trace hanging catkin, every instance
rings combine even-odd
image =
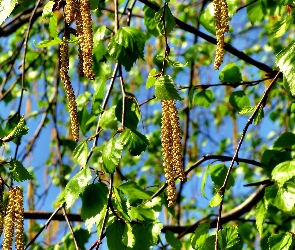
[[[23,192],[19,187],[15,187],[14,200],[14,207],[15,225],[15,229],[16,233],[15,238],[15,245],[17,250],[23,250],[25,246],[24,237],[24,217],[23,198]]]
[[[78,115],[76,101],[75,95],[72,87],[70,79],[68,75],[69,65],[68,48],[68,44],[64,37],[60,45],[60,77],[64,84],[64,87],[68,102],[69,110],[70,114],[71,126],[72,135],[74,140],[77,141],[79,140],[79,130]]]
[[[66,0],[66,4],[64,8],[65,20],[68,23],[66,24],[70,24],[74,21],[75,15],[75,1],[73,0]]]
[[[181,181],[186,181],[186,177],[184,173],[183,168],[181,152],[181,142],[179,121],[177,108],[176,108],[174,100],[162,100],[162,117],[161,124],[162,122],[161,131],[162,135],[161,136],[163,163],[165,174],[167,186],[168,206],[170,207],[174,205],[176,201],[176,194],[175,177],[179,177]]]
[[[4,227],[4,218],[5,214],[3,201],[4,189],[4,182],[2,178],[0,180],[0,236],[2,235]]]
[[[229,22],[228,11],[228,6],[226,0],[213,0],[214,10],[215,25],[216,31],[217,46],[216,51],[214,66],[215,69],[219,69],[220,65],[222,64],[225,51],[224,48],[224,35],[226,31],[227,33],[229,29],[228,20]]]

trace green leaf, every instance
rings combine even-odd
[[[160,10],[156,12],[154,17],[157,27],[158,32],[164,36],[165,34],[165,30],[166,27],[166,35],[167,35],[172,31],[176,24],[174,16],[173,16],[169,7],[168,4],[164,4],[166,5],[160,9]],[[165,27],[164,29],[164,19],[165,21]]]
[[[131,198],[144,199],[150,199],[150,196],[148,192],[143,189],[134,182],[133,181],[129,181],[122,184],[118,187],[122,192]]]
[[[236,226],[232,226],[230,227],[224,228],[218,232],[218,240],[219,248],[223,250],[223,249],[237,250],[241,249],[241,244],[238,233],[238,229]]]
[[[229,63],[220,71],[219,76],[220,81],[228,83],[238,83],[242,81],[242,75],[239,68],[236,64],[237,63]]]
[[[65,198],[65,200],[67,204],[67,208],[71,208],[75,201],[79,196],[85,189],[89,183],[92,178],[91,172],[89,168],[85,167],[73,176],[67,184],[61,196],[61,197]]]
[[[102,153],[102,158],[105,171],[110,174],[114,173],[121,157],[123,149],[123,146],[119,143],[117,143],[117,139],[115,138],[113,138],[109,140],[109,141],[105,146]]]
[[[99,27],[98,28],[94,34],[93,37],[93,49],[95,49],[99,42],[99,41],[103,40],[105,35],[106,27],[107,26],[103,25]]]
[[[42,48],[56,45],[61,43],[62,40],[58,37],[53,38],[55,39],[49,40],[45,40],[41,42],[38,44],[37,45],[34,41],[34,45],[38,48]]]
[[[217,189],[217,190],[222,187],[223,184],[228,171],[228,168],[223,164],[214,164],[210,169],[210,174],[213,184],[214,182],[215,189]],[[232,176],[230,175],[226,186],[226,190],[230,189],[234,184],[234,180]]]
[[[75,149],[73,153],[73,158],[76,163],[83,167],[86,166],[88,155],[88,145],[87,140],[83,141],[75,148]]]
[[[268,204],[265,198],[264,198],[257,204],[256,211],[256,223],[258,231],[261,237],[262,237],[263,229],[264,228],[263,224],[266,217],[268,206]]]
[[[205,243],[202,248],[202,250],[211,250],[215,249],[214,246],[215,248],[215,244],[216,236],[214,235],[212,235],[206,239]]]
[[[276,62],[281,72],[282,70],[283,74],[287,81],[289,85],[291,93],[293,96],[295,93],[295,83],[294,79],[295,75],[295,67],[294,69],[295,61],[295,41],[294,41],[278,53],[276,57]]]
[[[285,182],[283,186],[278,186],[276,183],[273,185],[265,188],[265,196],[268,202],[280,209],[284,211],[290,211],[294,208],[295,202],[295,183],[290,180],[286,182]]]
[[[257,125],[264,117],[264,113],[263,108],[259,108],[257,113],[254,118],[254,124]]]
[[[256,22],[261,20],[263,19],[265,15],[262,8],[261,1],[252,2],[254,1],[252,0],[247,0],[246,3],[248,4],[246,8],[248,16],[249,19],[252,25]],[[249,4],[250,3],[252,4]]]
[[[128,250],[130,249],[135,250],[149,250],[153,243],[153,239],[151,234],[144,226],[139,224],[134,224],[136,225],[132,225],[132,232],[134,236],[135,240],[135,243],[133,247],[131,248],[127,247]]]
[[[273,146],[276,148],[292,149],[292,145],[293,147],[295,144],[295,135],[291,132],[285,132],[279,136],[275,141]]]
[[[293,21],[293,17],[292,15],[288,15],[285,19],[281,20],[278,21],[274,23],[272,30],[273,28],[274,37],[280,37],[284,35],[286,33]]]
[[[157,217],[155,213],[152,209],[143,208],[139,207],[132,207],[130,211],[130,215],[132,219],[137,219],[143,221],[147,219],[147,220],[151,220],[154,221]]]
[[[200,24],[210,33],[215,36],[216,32],[215,28],[214,13],[214,8],[213,3],[209,3],[204,11],[201,12],[199,17],[198,19]]]
[[[111,108],[110,109],[105,111],[102,115],[99,122],[101,128],[104,129],[108,129],[117,130],[118,128],[118,121],[115,112],[115,106]]]
[[[154,67],[149,73],[148,78],[146,84],[146,89],[150,88],[150,87],[154,86],[155,83],[157,79],[156,79],[155,75],[157,75],[156,70]]]
[[[11,159],[8,166],[10,173],[12,176],[13,180],[18,181],[16,182],[21,182],[27,180],[33,180],[33,178],[32,176],[22,164],[20,161],[14,160],[12,157]]]
[[[9,17],[16,5],[18,1],[17,0],[13,0],[7,1],[3,0],[1,1],[0,2],[0,25]]]
[[[130,248],[132,248],[134,245],[135,244],[135,240],[133,232],[132,233],[132,228],[131,224],[127,223],[124,226],[123,238],[122,239],[123,244]]]
[[[207,177],[209,173],[210,167],[210,165],[207,165],[206,170],[203,174],[202,180],[201,183],[201,192],[202,196],[206,198],[207,199],[206,195],[205,194],[205,186],[207,181]]]
[[[282,5],[289,5],[293,3],[293,0],[274,0],[277,4]]]
[[[127,93],[128,96],[125,99],[125,113],[124,126],[128,128],[136,130],[138,123],[140,120],[141,116],[139,107],[137,102],[133,94]],[[115,113],[118,120],[118,121],[122,121],[122,116],[123,102],[122,97],[118,102],[117,107],[116,105]]]
[[[5,137],[4,136],[3,141],[8,140],[10,140],[9,141],[27,134],[29,129],[25,126],[26,124],[24,117],[25,116],[21,116],[19,121],[15,128],[8,134],[9,135]]]
[[[269,249],[272,250],[291,250],[290,247],[292,244],[294,240],[293,239],[293,235],[287,232],[283,232],[283,233],[276,234],[272,234],[269,238],[268,241],[269,245]]]
[[[205,242],[209,235],[210,224],[206,223],[203,223],[199,225],[192,236],[191,237],[191,245],[193,249],[202,249],[202,247],[205,243]]]
[[[73,232],[74,232],[77,244],[80,250],[86,250],[85,245],[88,241],[90,237],[90,233],[87,230],[80,228],[80,226],[73,228]],[[61,242],[62,242],[65,249],[76,249],[75,242],[74,244],[73,236],[71,232],[69,232],[62,238]],[[58,250],[56,249],[54,248],[54,250]]]
[[[92,104],[92,113],[96,115],[98,115],[103,111],[101,105],[103,101],[104,93],[104,86],[105,86],[103,81],[99,81],[99,82],[97,86],[93,95]]]
[[[183,64],[176,60],[172,60],[167,57],[166,60],[168,63],[170,65],[175,68],[182,68],[188,65],[188,63]]]
[[[210,201],[209,204],[211,207],[214,207],[219,205],[222,199],[221,195],[218,193],[216,193]]]
[[[255,111],[256,107],[254,106],[255,107],[247,106],[245,107],[243,107],[239,112],[239,114],[243,114],[246,115],[251,114]]]
[[[237,111],[241,111],[244,107],[246,107],[250,106],[250,101],[248,97],[244,92],[245,91],[237,91],[235,92],[234,92],[230,95],[229,102]]]
[[[97,183],[88,185],[83,193],[82,198],[81,218],[85,221],[90,218],[94,217],[102,211],[104,207],[107,202],[108,196],[108,188],[105,184],[100,182],[101,183]]]
[[[150,234],[152,235],[153,243],[153,244],[157,244],[158,240],[159,240],[159,236],[161,232],[161,231],[163,228],[163,224],[159,221],[157,220],[152,221],[149,225],[148,228],[149,235]]]
[[[127,205],[127,201],[123,196],[122,192],[115,187],[113,187],[113,193],[115,198],[114,201],[115,204],[114,205],[115,209],[119,211],[120,217],[121,217],[125,220],[129,222],[131,222],[131,219],[128,214]]]
[[[125,247],[122,241],[122,239],[124,231],[124,224],[121,222],[117,220],[116,220],[106,228],[106,233],[108,249],[111,250],[125,249]]]
[[[182,244],[180,240],[174,236],[174,233],[170,232],[172,231],[167,230],[165,235],[166,241],[174,248],[172,249],[179,250],[180,250],[182,246]]]
[[[134,131],[129,129],[125,129],[120,135],[118,139],[118,143],[121,143],[125,149],[126,146],[126,148],[131,154],[132,155],[136,156],[141,154],[141,152],[145,151],[147,146],[149,145],[149,142],[145,136],[137,131]]]
[[[279,164],[274,168],[272,172],[272,176],[273,180],[274,180],[281,185],[283,184],[294,176],[295,176],[295,160],[291,160],[293,161],[286,161]]]
[[[139,30],[135,28],[129,27],[121,27],[117,32],[114,37],[110,41],[108,47],[108,51],[110,55],[119,61],[125,67],[126,71],[130,71],[133,64],[138,58],[143,58],[143,52],[146,38],[144,34]]]
[[[55,39],[56,38],[58,38],[57,23],[57,18],[55,14],[53,14],[49,19],[49,32],[51,37]]]
[[[158,77],[155,83],[155,95],[158,99],[163,100],[182,100],[178,93],[173,80],[171,76],[167,75],[162,76]]]
[[[86,105],[89,101],[92,95],[89,91],[85,91],[79,95],[76,99],[77,107],[78,111],[80,111],[84,108],[85,108]]]
[[[211,46],[208,44],[204,44],[196,43],[190,47],[185,51],[184,56],[185,60],[189,62],[201,62],[203,66],[208,65],[209,65],[212,63],[212,59]]]
[[[49,18],[54,15],[53,10],[53,9],[55,2],[53,1],[48,1],[45,5],[43,9],[42,16],[42,18]]]
[[[203,90],[199,92],[194,96],[194,97],[193,101],[194,105],[203,107],[207,108],[213,103],[215,99],[214,98],[214,94],[212,90]]]
[[[143,7],[144,15],[144,23],[147,29],[153,36],[158,37],[160,35],[158,30],[157,29],[157,25],[154,17],[156,12],[156,11],[146,5]],[[151,1],[152,2],[155,4],[156,4],[155,2]]]
[[[100,213],[97,214],[93,217],[91,217],[85,220],[85,225],[87,228],[90,233],[94,224],[96,224],[96,229],[98,233],[102,230],[103,223],[107,208],[107,204],[105,204],[105,205]]]

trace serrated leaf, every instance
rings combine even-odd
[[[102,115],[99,122],[101,128],[104,129],[108,129],[117,130],[118,128],[118,121],[115,112],[115,107],[113,107],[108,110],[105,111]]]
[[[153,243],[153,244],[157,244],[158,240],[159,240],[159,236],[163,227],[163,225],[160,221],[156,220],[153,221],[153,222],[149,224],[148,229],[147,229],[150,234],[152,235]]]
[[[160,35],[158,29],[157,31],[157,27],[156,22],[154,18],[156,11],[146,5],[145,5],[143,9],[144,13],[144,23],[147,29],[153,36],[158,37]],[[152,2],[155,4],[156,4],[155,2],[151,1]]]
[[[149,73],[148,78],[146,84],[146,89],[150,88],[150,87],[154,86],[155,83],[157,79],[156,79],[155,75],[157,75],[156,70],[154,67]]]
[[[81,193],[83,193],[83,192],[89,183],[92,178],[91,172],[89,168],[85,167],[73,176],[67,184],[63,192],[62,198],[63,197],[64,197],[67,204],[67,208],[73,207],[72,206]]]
[[[194,105],[203,107],[208,108],[214,101],[214,94],[212,90],[202,90],[195,95],[193,99],[193,103]]]
[[[206,170],[203,174],[202,180],[201,183],[201,193],[203,197],[207,199],[206,195],[205,194],[205,185],[207,181],[207,177],[209,174],[210,166],[209,164],[206,168]]]
[[[188,65],[188,63],[183,64],[176,60],[172,60],[167,57],[166,60],[168,63],[170,65],[175,68],[182,68]]]
[[[289,248],[294,240],[293,239],[293,235],[287,232],[282,232],[284,233],[275,234],[271,235],[268,240],[269,246],[269,250],[288,250],[291,248]]]
[[[208,237],[205,242],[202,248],[202,250],[211,250],[215,249],[214,246],[215,248],[215,244],[216,236],[214,235],[212,235]]]
[[[135,156],[141,154],[141,152],[145,151],[147,146],[149,145],[149,142],[145,136],[137,131],[132,130],[128,129],[125,129],[120,135],[118,139],[118,143],[121,143],[125,149],[129,150],[130,154]]]
[[[210,207],[214,207],[219,205],[222,199],[221,195],[218,193],[216,193],[210,201],[209,203]]]
[[[144,226],[139,224],[134,224],[136,225],[132,225],[132,232],[134,236],[135,240],[135,243],[133,247],[132,248],[128,247],[126,248],[129,250],[129,249],[136,250],[149,250],[153,243],[153,239],[151,234],[150,233]]]
[[[96,225],[96,228],[97,232],[100,232],[102,228],[104,218],[106,213],[107,205],[106,203],[105,205],[100,213],[96,214],[94,217],[90,217],[90,218],[85,220],[85,225],[88,231],[91,232],[91,230],[94,224]]]
[[[135,182],[131,181],[129,181],[120,185],[118,188],[119,189],[125,194],[131,198],[144,199],[150,199],[150,196],[148,192],[147,192],[139,186]]]
[[[110,174],[114,173],[117,166],[121,157],[123,149],[123,146],[119,143],[117,143],[117,139],[115,138],[113,138],[109,140],[109,141],[105,146],[102,153],[102,158],[105,171]]]
[[[272,176],[273,180],[274,180],[281,185],[283,184],[294,176],[295,176],[295,160],[291,160],[293,161],[286,161],[279,164],[274,168],[272,172]]]
[[[295,67],[294,69],[295,61],[295,41],[293,41],[293,42],[279,52],[276,56],[276,63],[282,72],[288,83],[292,94],[293,96],[295,93],[295,80],[294,82],[295,76]]]
[[[82,198],[81,218],[85,221],[90,218],[94,217],[102,211],[104,207],[107,203],[108,195],[108,187],[103,183],[94,183],[96,184],[91,184],[87,186],[83,193]]]
[[[285,19],[277,21],[275,23],[272,28],[274,35],[274,37],[280,37],[284,35],[286,33],[293,21],[293,17],[292,15],[288,15]]]
[[[136,130],[138,123],[140,120],[141,116],[139,107],[137,102],[133,94],[127,93],[128,97],[125,98],[125,113],[124,126],[128,128]],[[118,102],[118,103],[115,109],[115,113],[118,121],[122,121],[122,116],[123,102],[122,97]]]
[[[239,68],[236,64],[237,63],[229,63],[220,71],[219,76],[220,81],[228,83],[238,83],[242,81],[242,75]]]
[[[253,2],[252,0],[248,0],[246,1],[247,5],[246,9],[247,11],[248,17],[252,25],[256,22],[262,20],[262,19],[265,15],[262,8],[261,1],[259,1]],[[251,4],[248,3],[252,2],[251,3]]]
[[[173,16],[169,7],[167,3],[166,5],[156,12],[154,17],[157,29],[160,34],[165,35],[165,30],[166,27],[166,35],[167,35],[172,31],[176,24],[174,16]],[[165,21],[165,27],[164,29],[164,19]]]
[[[155,83],[155,95],[158,99],[163,100],[182,100],[178,93],[173,80],[171,76],[167,75],[162,76],[158,77]]]
[[[82,141],[74,150],[73,154],[73,158],[76,163],[81,165],[82,167],[86,166],[88,154],[88,144],[86,140],[84,141]]]
[[[251,114],[255,111],[256,107],[254,106],[255,107],[248,106],[246,106],[242,108],[239,112],[239,114],[243,114],[246,115]]]
[[[9,17],[16,5],[18,1],[17,0],[13,0],[7,1],[3,0],[1,1],[0,2],[0,25]]]
[[[174,248],[172,249],[179,250],[180,250],[182,246],[182,244],[180,240],[174,236],[174,233],[170,232],[172,231],[167,230],[165,235],[166,241]]]
[[[254,118],[254,124],[257,125],[264,117],[264,113],[263,108],[259,108],[257,113],[256,114]]]
[[[241,249],[241,244],[238,233],[238,229],[236,226],[232,226],[230,227],[224,228],[218,232],[218,240],[219,248],[223,250],[228,249],[233,250],[237,250]]]
[[[155,220],[157,217],[155,213],[152,209],[137,207],[132,207],[130,211],[130,215],[133,219],[137,219],[143,221],[147,219],[148,220]]]
[[[256,211],[256,223],[258,231],[260,235],[260,237],[262,237],[263,227],[264,220],[265,220],[268,207],[268,204],[265,198],[264,198],[257,204]]]
[[[33,180],[33,178],[32,176],[22,164],[20,161],[14,160],[12,157],[11,159],[8,166],[8,163],[7,165],[8,167],[11,175],[12,175],[13,180],[18,181],[16,182],[21,182],[27,180]]]
[[[248,97],[244,92],[245,91],[235,91],[230,95],[229,102],[237,111],[241,111],[244,107],[249,107],[250,105],[250,101]]]
[[[115,187],[113,187],[113,193],[115,198],[114,201],[115,205],[115,209],[118,210],[120,217],[121,217],[126,220],[126,221],[131,222],[131,219],[128,214],[127,205],[126,206],[127,201],[123,196],[121,193],[122,192]]]
[[[132,231],[132,226],[128,223],[127,223],[124,225],[124,229],[122,241],[124,245],[130,248],[134,247],[135,241],[134,235]]]
[[[275,141],[273,146],[276,148],[278,148],[291,149],[295,144],[295,135],[291,132],[285,132],[279,136]]]
[[[25,121],[24,116],[21,116],[19,121],[15,128],[8,134],[9,135],[3,138],[4,142],[6,140],[13,140],[15,138],[20,137],[27,134],[29,129],[25,126],[26,122]]]
[[[35,43],[35,41],[34,41],[34,45],[38,48],[42,48],[56,45],[61,43],[62,40],[58,37],[53,38],[55,39],[50,40],[46,40],[42,41],[38,44]]]
[[[191,245],[193,249],[201,249],[209,235],[210,224],[206,223],[203,223],[199,225],[192,236],[191,237]]]
[[[265,196],[268,202],[280,209],[284,211],[290,211],[294,208],[295,202],[295,185],[291,180],[286,182],[285,182],[283,186],[279,186],[276,184],[273,185],[265,188]]]
[[[217,190],[222,187],[223,184],[228,171],[228,168],[223,164],[215,164],[209,170],[212,181],[214,184],[216,190],[217,188]],[[226,187],[226,190],[230,189],[234,184],[235,183],[233,178],[230,174]]]
[[[45,5],[43,9],[42,16],[42,18],[47,18],[52,16],[53,14],[54,16],[53,11],[53,7],[55,3],[54,1],[48,1]]]
[[[124,230],[124,225],[121,221],[117,220],[116,220],[106,228],[106,233],[108,249],[111,250],[125,249],[125,247],[122,241]]]

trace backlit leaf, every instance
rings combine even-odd
[[[237,111],[241,111],[244,107],[249,107],[250,105],[250,101],[248,97],[244,92],[245,91],[235,91],[230,95],[229,102]]]
[[[263,226],[265,218],[266,218],[267,208],[268,210],[268,204],[265,198],[264,198],[260,201],[259,201],[256,207],[256,223],[258,231],[260,234],[261,237],[262,235],[264,226]]]
[[[109,140],[109,141],[105,146],[102,153],[102,157],[104,168],[105,169],[107,173],[111,174],[116,171],[115,170],[118,164],[122,154],[123,148],[123,146],[119,143],[117,143],[117,139],[115,138],[113,138]]]
[[[146,89],[150,88],[150,87],[154,86],[155,83],[157,79],[158,78],[154,77],[157,73],[156,74],[156,69],[152,69],[149,73],[148,78],[146,84]]]
[[[172,231],[167,230],[165,236],[165,237],[167,241],[171,246],[172,248],[176,250],[180,250],[182,246],[182,244],[180,240],[174,236],[174,233],[170,232]]]
[[[151,34],[156,37],[160,35],[158,30],[156,22],[154,18],[156,11],[146,5],[143,7],[144,15],[144,23],[146,27]],[[151,1],[152,2],[155,4],[155,2]]]
[[[125,247],[122,241],[122,239],[124,231],[124,225],[121,221],[117,220],[116,220],[106,228],[106,233],[108,249],[111,250],[125,249]]]
[[[176,24],[175,19],[171,12],[170,7],[169,9],[168,4],[165,4],[167,5],[163,7],[158,11],[156,12],[154,18],[157,26],[157,30],[158,30],[160,34],[165,35],[165,34],[167,35],[172,31]],[[165,22],[165,29],[164,26],[164,20]],[[165,30],[166,27],[166,32]]]
[[[220,71],[219,76],[220,81],[228,83],[237,83],[242,81],[242,75],[238,66],[234,63],[229,63]]]
[[[34,41],[34,45],[38,48],[42,48],[56,45],[61,43],[62,40],[58,37],[53,38],[55,39],[50,40],[46,40],[42,41],[38,44],[37,45]]]
[[[294,241],[293,237],[294,237],[293,235],[287,232],[283,232],[285,233],[273,234],[271,235],[268,240],[269,245],[269,249],[272,250],[291,250],[290,247]]]
[[[158,77],[155,83],[155,95],[158,99],[163,100],[182,100],[178,93],[173,80],[171,76],[167,75],[162,76]]]
[[[207,108],[209,107],[211,103],[213,103],[215,99],[214,98],[214,94],[212,90],[203,90],[199,92],[194,96],[194,97],[193,101],[194,105],[203,107]]]
[[[211,207],[214,207],[219,205],[222,199],[221,195],[217,192],[210,201],[209,204]]]
[[[84,141],[82,141],[75,149],[73,153],[73,158],[76,163],[81,165],[82,166],[86,166],[88,154],[88,144],[86,140]]]
[[[12,157],[11,160],[8,165],[7,163],[6,166],[8,166],[10,173],[14,181],[21,182],[27,180],[33,180],[33,178],[31,174],[28,171],[22,164],[20,161],[14,160]]]
[[[216,189],[217,189],[221,188],[224,182],[228,169],[224,164],[216,164],[212,166],[211,166],[209,171],[212,181],[213,182]],[[226,187],[226,189],[230,189],[234,184],[234,180],[232,176],[230,174]]]
[[[9,1],[4,0],[0,1],[0,26],[6,19],[7,18],[8,18],[18,2],[17,0],[11,0]]]
[[[132,181],[129,181],[122,184],[118,187],[122,192],[131,198],[144,199],[150,199],[150,196],[148,192],[147,192],[139,186],[138,185],[138,184]]]
[[[110,129],[117,130],[118,128],[118,122],[117,118],[115,114],[115,107],[112,107],[104,112],[101,117],[99,123],[101,128],[104,129]]]
[[[221,229],[218,233],[218,242],[220,249],[226,249],[237,250],[241,249],[241,244],[238,233],[238,228],[235,226],[230,226],[232,227],[228,227]]]
[[[272,172],[272,176],[273,180],[274,180],[281,185],[283,184],[294,176],[295,176],[295,160],[291,160],[293,161],[286,161],[279,164],[274,168]]]
[[[194,250],[195,249],[201,249],[209,235],[210,224],[206,223],[203,223],[199,225],[192,236],[191,237],[191,244]]]

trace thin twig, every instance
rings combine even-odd
[[[122,116],[121,121],[122,125],[122,129],[124,129],[125,123],[126,104],[126,94],[125,87],[122,74],[122,67],[120,63],[119,65],[119,76],[121,88],[122,96]]]
[[[253,4],[259,0],[254,0],[252,1],[247,4],[236,9],[236,12],[240,11],[240,10]]]
[[[270,91],[276,82],[279,77],[281,73],[282,72],[278,72],[268,87],[265,91],[260,101],[256,107],[253,113],[248,120],[243,130],[243,132],[237,147],[236,150],[229,167],[223,184],[219,190],[218,192],[220,193],[221,199],[218,215],[217,222],[216,233],[215,250],[218,250],[218,232],[221,226],[221,216],[225,190],[229,177],[235,161],[237,160],[238,154],[244,139],[249,126],[250,126],[259,110],[259,109],[263,108],[268,97],[268,95]]]

